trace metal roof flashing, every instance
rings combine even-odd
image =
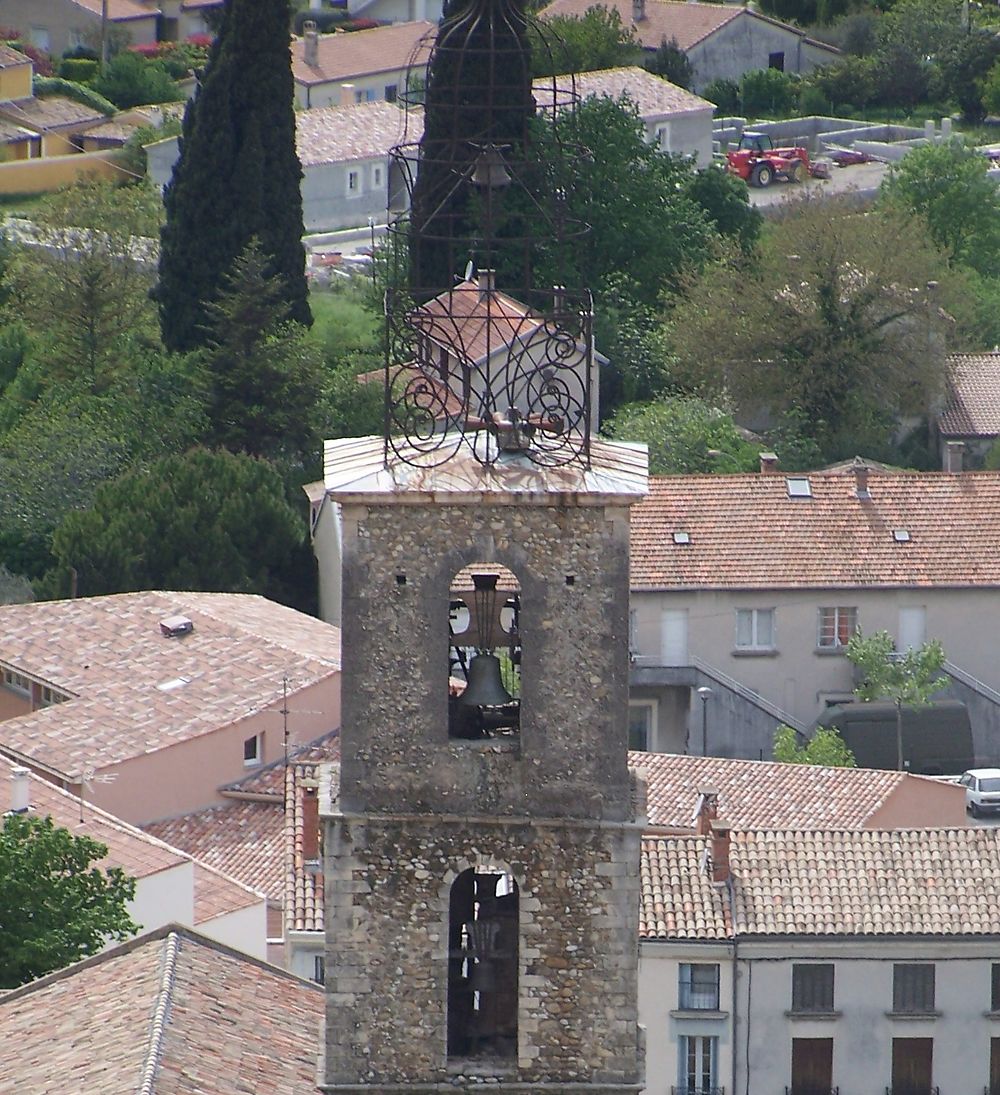
[[[563,503],[576,505],[633,504],[648,493],[648,459],[646,445],[592,440],[590,466],[567,464],[551,468],[534,463],[529,455],[517,453],[501,454],[493,465],[485,466],[461,445],[449,460],[433,465],[438,454],[431,454],[427,466],[420,466],[420,455],[415,449],[405,460],[386,455],[383,437],[333,439],[325,444],[325,485],[327,493],[338,501],[374,504],[412,504],[431,499],[452,504],[550,505]]]

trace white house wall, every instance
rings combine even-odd
[[[296,104],[302,108],[348,105],[358,102],[387,100],[387,88],[395,87],[400,95],[407,86],[408,68],[347,78],[341,81],[310,85],[306,85],[296,82],[295,87]]]
[[[682,115],[663,117],[650,116],[644,119],[646,125],[647,139],[662,151],[693,158],[700,169],[712,163],[712,110],[705,110]]]
[[[267,960],[267,920],[266,901],[262,896],[259,901],[242,909],[197,924],[198,930],[208,937],[252,956],[263,960]]]
[[[715,79],[727,79],[738,81],[746,71],[769,68],[771,54],[782,53],[784,57],[784,71],[792,73],[805,73],[820,65],[836,59],[837,54],[809,45],[800,34],[746,14],[727,24],[703,41],[690,48],[686,53],[695,71],[691,89],[698,92]]]
[[[166,924],[173,923],[194,926],[194,870],[192,862],[186,861],[175,866],[138,879],[134,898],[128,905],[129,914],[142,931],[149,932]]]
[[[390,23],[420,21],[439,22],[442,14],[442,0],[348,0],[348,12],[353,17],[362,17]]]
[[[381,224],[386,218],[387,199],[388,157],[378,159],[306,166],[303,170],[302,191],[304,225],[307,232],[323,231],[367,225],[371,217]],[[356,175],[354,189],[349,186],[349,175]]]

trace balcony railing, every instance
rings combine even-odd
[[[839,1095],[839,1087],[826,1088],[818,1087],[811,1085],[794,1085],[790,1087],[785,1087],[785,1095]]]
[[[899,1086],[885,1087],[885,1095],[940,1095],[939,1086],[910,1085],[903,1085]]]

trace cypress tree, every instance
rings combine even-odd
[[[294,86],[291,72],[288,0],[227,0],[220,32],[212,48],[200,90],[188,107],[184,119],[180,157],[164,194],[166,222],[161,232],[161,252],[157,295],[163,344],[174,351],[187,351],[207,342],[206,303],[215,297],[225,274],[254,237],[268,261],[268,273],[278,276],[285,287],[289,319],[307,325],[312,322],[304,273],[303,222],[300,184],[302,172],[295,148]]]

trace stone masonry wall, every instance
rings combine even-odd
[[[519,966],[518,1057],[499,1080],[502,1090],[522,1090],[520,1084],[544,1084],[547,1092],[585,1090],[597,1093],[639,1090],[641,1061],[637,1046],[638,829],[622,826],[455,823],[334,819],[328,830],[326,1079],[328,1090],[411,1090],[465,1089],[460,1068],[446,1058],[447,945],[450,885],[468,867],[509,869],[519,884]]]
[[[427,505],[344,506],[342,802],[346,811],[482,814],[625,819],[628,813],[627,732],[628,511],[600,506]],[[464,565],[499,561],[515,574],[521,587],[522,707],[519,747],[511,754],[509,745],[449,740],[447,731],[448,611],[450,580]]]

